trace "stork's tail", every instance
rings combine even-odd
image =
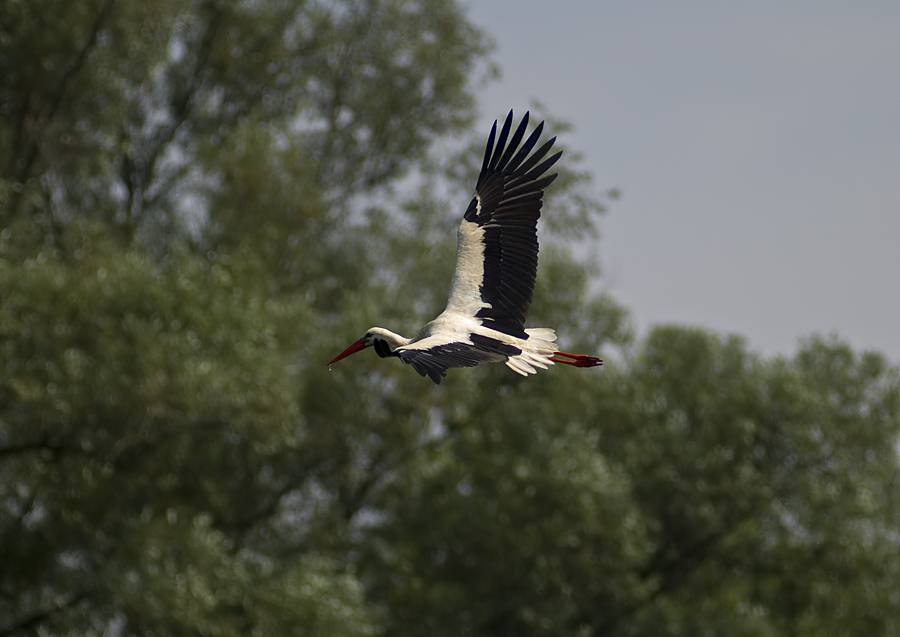
[[[550,328],[533,328],[524,330],[529,337],[523,341],[521,347],[523,353],[510,357],[506,362],[507,366],[514,371],[524,376],[534,374],[540,369],[546,369],[553,364],[552,359],[557,350],[555,344],[556,336],[554,330]]]
[[[554,330],[550,328],[533,328],[525,330],[529,337],[523,341],[521,348],[523,353],[509,358],[506,363],[512,370],[524,376],[534,374],[540,369],[546,369],[555,363],[565,364],[584,368],[602,365],[602,360],[594,356],[568,354],[557,350],[555,342],[556,338]]]

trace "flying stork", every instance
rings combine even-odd
[[[497,138],[497,120],[491,129],[474,195],[459,226],[456,265],[446,308],[438,317],[424,326],[414,338],[406,338],[381,327],[373,327],[330,362],[329,366],[372,345],[380,357],[396,357],[439,384],[447,369],[453,367],[473,367],[483,363],[505,362],[513,371],[526,376],[555,363],[586,367],[602,365],[601,359],[591,356],[567,354],[556,349],[554,329],[523,327],[531,306],[537,270],[538,246],[536,227],[542,205],[543,190],[559,175],[546,173],[562,155],[561,150],[544,160],[557,138],[552,138],[532,153],[543,129],[542,121],[520,147],[529,119],[527,111],[513,135],[509,137],[513,115],[511,110]]]

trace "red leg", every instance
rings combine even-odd
[[[565,360],[554,357],[550,358],[550,360],[556,363],[562,363],[584,368],[602,365],[602,360],[596,357],[584,355],[575,355],[562,352],[556,352],[556,356],[561,356],[569,358],[574,360]]]

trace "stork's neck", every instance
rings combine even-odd
[[[381,327],[372,327],[366,334],[370,334],[375,338],[386,341],[392,351],[401,346],[409,344],[413,340]]]

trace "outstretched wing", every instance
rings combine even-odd
[[[476,334],[471,334],[469,338],[471,342],[454,341],[448,342],[443,336],[439,335],[424,338],[409,345],[397,348],[393,354],[398,357],[405,363],[410,364],[422,376],[428,376],[439,385],[448,368],[455,367],[473,367],[482,363],[505,362],[509,357],[521,354],[521,349],[494,339]]]
[[[497,138],[497,121],[493,125],[486,147],[482,169],[476,187],[475,194],[459,227],[457,260],[447,311],[474,315],[483,325],[516,337],[525,338],[524,325],[531,306],[537,269],[538,245],[536,227],[542,205],[543,190],[556,178],[557,174],[544,175],[563,154],[558,152],[545,159],[555,141],[555,136],[532,153],[544,127],[542,121],[520,147],[529,119],[528,112],[510,138],[513,114],[511,110]]]

